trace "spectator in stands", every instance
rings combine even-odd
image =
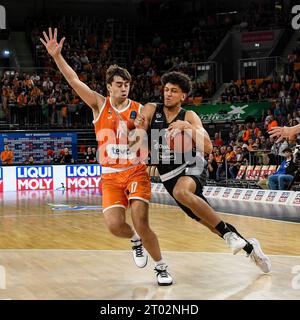
[[[235,146],[236,141],[236,137],[234,133],[230,132],[229,131],[229,135],[228,140],[226,144],[232,146],[232,147]]]
[[[60,158],[59,161],[59,163],[63,164],[67,164],[74,163],[74,158],[73,160],[71,153],[70,155],[69,150],[68,148],[64,148],[63,153]]]
[[[52,149],[48,149],[47,152],[47,158],[46,163],[50,164],[54,163],[54,151]]]
[[[220,149],[220,154],[221,158],[218,162],[218,166],[216,174],[216,180],[219,181],[221,180],[224,175],[226,167],[226,156],[227,150],[226,146],[222,146]]]
[[[246,142],[247,143],[249,139],[252,134],[253,133],[252,128],[250,123],[248,123],[245,131],[243,132],[242,137],[243,142]]]
[[[26,93],[27,92],[23,91],[18,95],[17,99],[18,109],[18,117],[19,115],[18,122],[21,124],[23,124],[27,122],[28,121],[27,116],[27,102],[28,102]]]
[[[208,165],[207,167],[208,171],[208,178],[212,180],[216,180],[216,174],[218,166],[218,163],[217,163],[215,158],[212,152],[209,156],[207,161]]]
[[[215,133],[215,138],[213,142],[213,146],[217,146],[220,147],[224,145],[224,142],[221,137],[221,132],[217,133]]]
[[[231,162],[229,166],[229,173],[232,179],[235,179],[239,170],[241,165],[247,165],[248,163],[248,161],[245,156],[243,152],[242,147],[238,146],[235,151],[235,162]]]
[[[2,165],[8,165],[13,163],[13,157],[14,157],[13,153],[9,148],[8,144],[5,144],[4,146],[4,150],[2,151],[0,155],[1,159]]]
[[[266,124],[267,124],[266,128],[268,132],[272,130],[272,128],[276,127],[278,126],[278,122],[276,121],[272,115],[268,117],[268,120],[266,120]]]
[[[253,121],[252,126],[253,133],[256,138],[260,136],[259,135],[261,131],[257,126],[258,125],[254,122]]]
[[[239,124],[238,128],[237,139],[239,142],[240,140],[243,141],[242,138],[244,133],[246,129],[245,128],[245,124]]]
[[[242,146],[242,151],[245,157],[248,159],[249,157],[248,144],[244,143]]]
[[[92,151],[93,155],[95,158],[96,159],[95,162],[98,162],[97,157],[97,148],[96,147],[92,147]]]
[[[33,81],[34,85],[38,85],[40,80],[40,77],[35,71],[32,76],[29,78]]]
[[[293,180],[294,178],[295,172],[297,171],[297,167],[293,160],[293,154],[291,149],[290,148],[286,148],[283,153],[284,153],[285,159],[281,164],[278,170],[272,175],[268,178],[268,184],[270,189],[275,190],[287,190],[288,187]]]
[[[36,162],[35,161],[32,155],[31,155],[25,160],[24,164],[31,165],[32,165]]]
[[[263,150],[270,150],[271,146],[270,140],[268,139],[266,139],[266,138],[263,134],[260,139],[261,140],[260,149]]]
[[[233,148],[232,146],[228,146],[226,152],[225,158],[227,162],[235,162],[236,160],[236,155],[234,150],[233,152]]]
[[[289,146],[288,142],[285,138],[284,140],[278,143],[279,144],[278,153],[279,156],[283,157],[285,156],[284,153],[285,151]]]
[[[274,116],[279,119],[284,115],[284,108],[281,108],[281,106],[279,102],[276,102],[274,113]]]
[[[48,77],[43,83],[42,85],[44,92],[49,93],[52,91],[54,85],[52,81],[51,82],[50,77]]]
[[[54,125],[55,121],[55,117],[57,112],[56,107],[56,99],[54,95],[52,93],[47,100],[48,107],[49,113],[50,115],[51,113],[51,125]],[[57,121],[57,118],[56,119]]]
[[[84,156],[85,156],[85,162],[88,163],[95,163],[96,161],[96,155],[92,152],[92,148],[90,147],[91,146],[87,147],[87,150]]]

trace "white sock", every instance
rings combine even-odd
[[[157,268],[158,266],[158,269],[161,269],[166,267],[166,263],[162,260],[164,259],[162,259],[158,261],[155,261],[155,267]]]
[[[141,239],[136,232],[135,232],[131,239],[132,241],[137,242],[141,240]]]

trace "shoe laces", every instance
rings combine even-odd
[[[238,236],[234,233],[232,232],[225,238],[227,239],[225,239],[228,244],[231,244],[232,241],[238,240]]]
[[[159,269],[155,268],[154,270],[157,272],[157,276],[159,275],[163,278],[168,278],[169,275],[166,269],[168,267],[163,268],[165,269]]]
[[[144,255],[143,247],[141,243],[140,245],[134,246],[131,248],[134,250],[137,257],[143,257]]]
[[[252,259],[256,264],[260,262],[263,262],[264,260],[264,259],[255,253],[254,248],[253,251],[247,256],[251,255],[250,256]]]

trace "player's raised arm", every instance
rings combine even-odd
[[[68,64],[62,56],[61,52],[65,38],[62,38],[58,44],[57,39],[57,29],[55,28],[52,34],[52,28],[49,28],[49,35],[44,30],[43,34],[44,38],[40,38],[40,40],[44,45],[49,53],[53,58],[57,66],[69,84],[87,105],[91,107],[93,110],[98,111],[98,105],[101,105],[104,101],[105,98],[103,96],[92,90],[84,83],[80,80],[78,76],[72,68]]]

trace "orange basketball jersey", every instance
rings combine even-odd
[[[117,109],[112,105],[110,97],[107,97],[104,102],[100,110],[99,116],[93,122],[95,128],[96,138],[98,142],[98,160],[102,166],[115,169],[125,169],[137,163],[132,160],[137,160],[137,154],[130,151],[128,143],[128,133],[135,128],[134,123],[137,114],[140,110],[142,106],[140,103],[128,99],[128,105],[120,110]]]

